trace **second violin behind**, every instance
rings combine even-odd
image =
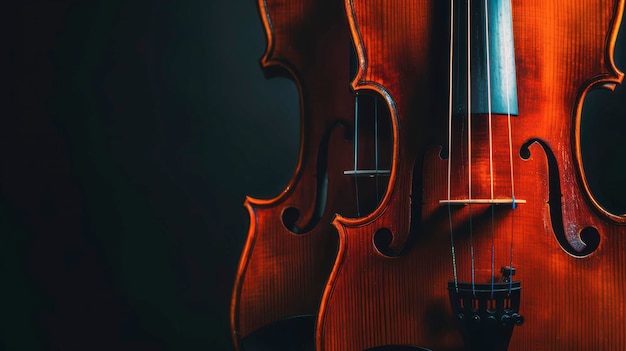
[[[374,99],[365,97],[356,98],[350,90],[352,45],[342,0],[319,1],[315,0],[288,1],[280,0],[259,0],[258,4],[267,37],[267,50],[260,63],[269,76],[281,75],[292,79],[298,87],[300,101],[301,139],[298,165],[292,178],[283,192],[273,199],[265,200],[247,198],[245,204],[250,216],[250,229],[240,261],[231,303],[231,328],[236,349],[251,347],[272,350],[303,349],[313,346],[314,325],[322,293],[337,253],[337,233],[331,222],[336,212],[355,217],[372,209],[384,192],[390,160],[387,144],[376,140],[387,140],[389,120],[377,115]],[[360,155],[378,154],[382,156],[366,160]]]

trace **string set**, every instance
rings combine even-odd
[[[493,296],[495,283],[495,204],[506,201],[496,201],[494,191],[493,137],[492,120],[493,115],[492,104],[491,67],[489,9],[488,0],[484,0],[484,8],[485,14],[484,29],[486,62],[487,108],[488,128],[490,197],[487,201],[478,199],[474,200],[472,192],[472,74],[471,66],[472,54],[472,35],[471,27],[472,21],[471,0],[467,0],[467,22],[466,35],[467,47],[466,51],[467,59],[467,116],[467,161],[468,177],[467,200],[463,202],[468,206],[471,271],[471,279],[472,291],[475,295],[476,266],[475,262],[472,203],[489,203],[491,212],[491,292]],[[451,205],[460,201],[452,199],[451,189],[452,173],[452,129],[454,110],[454,67],[455,11],[454,4],[455,0],[451,0],[450,5],[449,76],[448,133],[448,163],[447,186],[447,201],[451,247],[451,255],[453,270],[453,276],[455,288],[458,293],[458,275],[453,223]],[[513,211],[516,207],[513,166],[513,153],[511,129],[511,114],[510,96],[508,76],[512,69],[505,59],[505,93],[510,171],[511,191],[511,204]],[[509,267],[513,267],[513,216],[511,230]],[[500,45],[502,57],[509,57],[508,45]],[[512,285],[512,279],[509,279],[509,290]]]

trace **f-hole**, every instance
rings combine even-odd
[[[552,228],[556,238],[563,250],[576,257],[585,257],[596,251],[600,243],[600,235],[597,229],[591,226],[581,229],[579,233],[579,239],[572,243],[568,240],[564,229],[562,209],[562,196],[558,165],[556,158],[548,145],[543,141],[539,139],[532,139],[523,144],[520,150],[520,156],[524,159],[530,158],[530,151],[529,146],[536,142],[543,148],[548,162],[549,180],[549,199],[548,201]]]
[[[324,214],[326,208],[328,188],[328,162],[329,142],[333,131],[339,125],[343,127],[344,131],[344,136],[347,140],[353,138],[350,127],[345,122],[338,120],[327,128],[322,138],[318,149],[316,169],[316,189],[314,210],[312,216],[304,226],[300,227],[296,224],[300,218],[301,212],[297,207],[289,207],[284,210],[282,214],[282,221],[284,226],[289,230],[295,234],[303,234],[312,230],[320,221]]]

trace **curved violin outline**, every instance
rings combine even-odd
[[[301,79],[296,70],[288,61],[272,58],[275,47],[275,42],[272,23],[267,4],[267,0],[258,0],[259,10],[267,40],[267,44],[265,52],[259,61],[259,65],[267,78],[280,77],[285,77],[289,79],[296,85],[296,89],[298,93],[299,109],[299,115],[302,121],[305,117]],[[307,140],[302,136],[306,136],[305,123],[300,123],[300,140],[298,158],[298,162],[295,170],[289,182],[283,191],[275,197],[270,199],[260,199],[247,196],[244,205],[251,211],[250,205],[261,207],[268,207],[281,202],[290,195],[302,176],[304,165],[303,159],[305,155],[306,145]]]
[[[350,84],[355,94],[360,91],[373,93],[383,99],[388,107],[389,116],[391,120],[393,145],[392,154],[391,170],[386,193],[373,212],[363,217],[353,218],[344,217],[339,212],[331,222],[338,230],[340,237],[339,252],[343,252],[341,245],[345,240],[341,237],[345,235],[343,226],[354,227],[374,222],[382,216],[387,208],[392,207],[389,203],[397,196],[393,195],[397,189],[396,184],[404,180],[411,183],[413,179],[405,179],[399,180],[397,176],[409,173],[398,168],[403,167],[408,167],[412,170],[414,165],[399,164],[398,160],[405,151],[400,145],[406,145],[400,132],[406,128],[401,127],[395,102],[388,90],[378,83],[364,80],[368,70],[367,57],[358,25],[354,22],[355,15],[347,16],[350,30],[357,54],[358,69],[355,77]],[[385,229],[391,232],[391,240],[383,253],[379,248],[379,253],[386,256],[394,256],[401,253],[405,247],[409,238],[411,206],[399,206],[406,211],[397,217],[405,220],[388,223]],[[346,0],[346,11],[353,11],[352,6],[348,5],[351,0]],[[372,233],[373,241],[376,233]],[[411,201],[407,197],[406,201]],[[343,259],[339,256],[338,260]]]
[[[590,188],[584,168],[582,157],[581,132],[582,112],[584,103],[588,93],[592,90],[601,88],[613,91],[617,85],[623,83],[624,73],[616,66],[614,58],[615,43],[616,43],[622,21],[626,1],[620,0],[615,6],[615,16],[610,24],[605,53],[605,67],[609,72],[592,78],[583,84],[576,98],[576,104],[572,118],[574,128],[572,130],[572,148],[574,152],[574,163],[575,167],[581,187],[584,189],[584,193],[591,205],[598,214],[618,224],[626,224],[626,213],[618,215],[608,211],[598,202]]]
[[[330,221],[335,212],[345,207],[354,198],[331,193],[325,198],[326,175],[315,172],[327,172],[331,159],[343,165],[343,159],[352,156],[351,144],[341,142],[349,138],[349,119],[353,117],[353,98],[346,84],[345,93],[340,82],[349,81],[349,34],[336,30],[345,23],[339,13],[323,16],[331,28],[326,28],[328,33],[315,33],[315,43],[304,43],[311,46],[315,44],[325,45],[328,57],[335,58],[345,55],[345,67],[329,59],[321,63],[296,48],[286,46],[284,55],[294,55],[294,62],[276,56],[275,37],[290,32],[274,32],[268,0],[258,0],[257,4],[267,39],[267,47],[259,63],[267,77],[282,76],[289,78],[296,84],[300,106],[300,142],[297,166],[288,184],[282,192],[272,199],[258,199],[247,196],[244,203],[250,217],[248,235],[240,259],[231,297],[230,326],[235,349],[240,349],[241,339],[269,324],[291,317],[315,315],[321,294],[336,254],[337,238]],[[341,8],[341,1],[326,2],[318,6],[315,2],[295,4],[291,7],[282,7],[280,15],[291,16],[312,6],[321,13],[332,7]],[[320,82],[333,82],[332,87],[315,85],[311,76],[319,76],[311,66],[300,72],[296,66],[301,60],[310,60],[323,68],[332,64],[333,70],[321,73],[326,75]],[[335,177],[327,182],[340,189],[353,190],[345,184],[350,181],[337,168]],[[297,22],[305,29],[315,23]],[[332,41],[320,36],[333,34]],[[315,17],[310,16],[303,21],[315,21]],[[313,124],[323,127],[309,130]],[[333,100],[320,100],[332,95]],[[296,196],[297,203],[293,203],[292,196]],[[328,152],[331,147],[335,148],[333,153]],[[346,79],[341,80],[345,70]],[[298,218],[294,219],[294,208]],[[277,3],[275,14],[279,12]]]

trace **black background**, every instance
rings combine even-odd
[[[0,121],[0,322],[0,350],[230,350],[228,307],[238,259],[248,230],[248,216],[242,205],[245,195],[267,198],[277,195],[289,181],[297,160],[299,137],[298,96],[294,85],[286,79],[266,80],[257,63],[265,49],[265,37],[254,0],[204,1],[199,0],[85,1],[27,1],[2,7],[2,117]],[[626,94],[620,86],[615,93],[595,92],[584,123],[585,159],[593,189],[604,204],[615,212],[626,212],[624,180],[626,118],[623,102]],[[618,44],[618,67],[626,66]]]

